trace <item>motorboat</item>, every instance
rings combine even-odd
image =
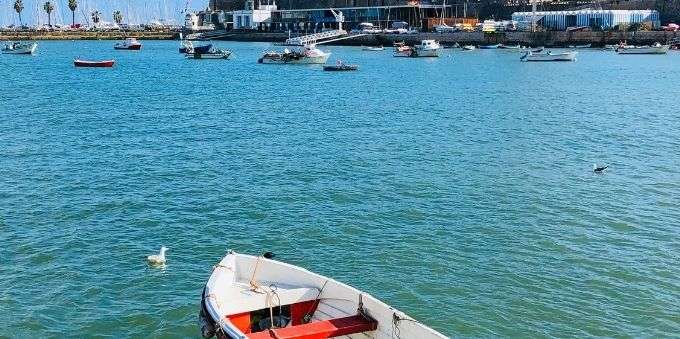
[[[544,53],[543,52],[539,53],[535,53],[531,51],[527,51],[520,59],[522,61],[546,61],[544,62],[551,61],[576,61],[576,57],[578,53],[573,51],[560,53],[553,53],[549,51]]]
[[[207,44],[209,45],[193,47],[190,51],[188,51],[185,55],[187,59],[228,59],[232,54],[232,52],[228,50],[224,50],[215,48],[212,44]]]
[[[466,45],[462,46],[462,49],[466,51],[471,51],[476,49],[477,48],[473,45]]]
[[[421,44],[414,46],[414,51],[415,53],[411,56],[418,57],[438,57],[440,51],[442,47],[439,43],[434,40],[421,40]]]
[[[295,49],[285,49],[281,52],[275,51],[265,51],[262,56],[258,59],[258,63],[267,64],[325,64],[331,54],[330,52],[324,52],[317,48],[316,45],[305,45]]]
[[[109,68],[114,66],[115,60],[90,61],[86,60],[76,59],[74,61],[74,66],[77,67],[86,67],[105,68]]]
[[[116,43],[114,46],[114,49],[119,50],[139,50],[142,48],[142,44],[135,38],[126,38],[124,41]]]
[[[201,333],[204,338],[210,338],[216,335],[220,338],[261,339],[327,338],[338,337],[356,339],[362,338],[377,339],[443,339],[447,337],[367,293],[325,276],[314,273],[303,268],[272,259],[274,254],[267,252],[262,257],[230,252],[215,266],[203,290],[199,318]]]
[[[443,23],[440,24],[435,26],[434,27],[435,32],[440,33],[451,33],[455,32],[459,30],[457,27],[453,27]]]
[[[340,60],[337,60],[335,65],[324,65],[323,68],[324,71],[354,71],[358,70],[359,65],[351,64],[347,64]]]
[[[408,45],[407,45],[403,42],[397,42],[395,43],[394,44],[394,51],[393,56],[396,57],[412,57],[415,52],[414,48]]]
[[[584,44],[582,45],[569,45],[568,47],[572,49],[580,49],[591,48],[592,44]]]
[[[500,44],[494,44],[492,45],[481,45],[480,44],[479,49],[495,49],[499,48]]]
[[[30,55],[34,54],[37,48],[37,43],[35,42],[28,43],[18,42],[9,42],[5,44],[2,50],[2,54],[15,54]]]
[[[522,48],[522,46],[520,45],[511,45],[499,44],[497,48],[500,49],[510,49],[517,50]]]
[[[365,51],[383,51],[384,49],[385,48],[381,45],[382,46],[362,46],[362,50]]]
[[[624,45],[620,46],[615,50],[619,54],[666,54],[670,48],[670,45],[664,45],[657,43],[651,46],[632,46]]]
[[[183,40],[180,42],[179,53],[185,54],[188,53],[193,53],[194,47],[192,42],[188,40]]]

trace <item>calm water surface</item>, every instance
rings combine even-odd
[[[666,337],[680,334],[680,114],[676,108],[680,90],[680,52],[661,56],[618,56],[611,52],[582,51],[576,63],[520,63],[518,53],[505,51],[447,51],[438,59],[402,59],[349,47],[327,47],[335,57],[362,65],[358,73],[323,73],[318,66],[259,65],[254,61],[269,44],[224,42],[220,46],[233,49],[236,57],[228,61],[185,61],[177,52],[177,42],[147,42],[140,53],[113,52],[111,41],[41,43],[37,57],[0,56],[0,318],[0,336],[198,337],[196,318],[202,285],[228,248],[252,254],[271,249],[283,260],[360,287],[447,335],[458,337],[575,337],[598,336]],[[117,59],[114,69],[73,69],[73,57]],[[163,245],[170,247],[167,269],[150,269],[143,258]],[[603,176],[591,173],[594,161],[612,166]]]

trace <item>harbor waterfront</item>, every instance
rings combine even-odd
[[[178,52],[179,41],[145,41],[141,51],[113,51],[113,41],[40,41],[35,56],[0,55],[0,67],[5,71],[0,87],[0,301],[0,337],[200,337],[197,318],[203,286],[228,249],[255,255],[272,250],[280,260],[356,287],[450,337],[672,337],[680,333],[680,268],[679,264],[680,120],[674,105],[680,68],[680,53],[674,50],[662,55],[619,55],[612,51],[580,48],[577,63],[524,63],[518,51],[443,49],[439,58],[394,58],[391,49],[368,51],[349,46],[319,46],[325,53],[361,67],[355,72],[324,72],[321,65],[269,65],[256,63],[269,43],[218,41],[214,46],[234,53],[230,60],[188,60]],[[113,69],[73,68],[73,58],[116,59]],[[157,253],[161,245],[168,246],[165,268],[147,266],[147,255]],[[610,166],[601,174],[593,173],[593,162]]]
[[[516,44],[539,46],[560,46],[565,47],[575,44],[592,44],[596,46],[602,46],[608,44],[617,44],[622,41],[639,44],[652,44],[656,42],[665,42],[680,38],[680,32],[650,31],[628,32],[567,32],[549,31],[547,32],[500,32],[496,33],[470,32],[439,33],[423,32],[412,34],[375,34],[363,35],[333,42],[334,45],[371,45],[390,44],[396,41],[405,41],[412,44],[424,40],[433,39],[443,43],[493,44],[497,43]],[[129,32],[117,31],[97,32],[75,31],[73,32],[0,32],[0,40],[4,41],[9,40],[119,40],[129,37],[145,40],[171,40],[179,38],[179,33],[173,32]],[[217,31],[210,34],[217,36],[218,40],[231,41],[260,42],[282,42],[291,36],[287,33],[263,32],[223,32]]]

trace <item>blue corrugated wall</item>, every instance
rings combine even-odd
[[[651,22],[654,28],[658,28],[660,24],[659,12],[655,10],[635,10],[631,11],[623,10],[584,10],[580,11],[564,11],[542,12],[536,12],[536,18],[543,27],[554,30],[565,30],[568,26],[566,17],[575,16],[576,21],[575,26],[589,26],[593,24],[599,25],[606,29],[615,27],[620,24],[629,24],[647,22]],[[530,22],[532,19],[532,12],[517,12],[512,14],[512,20],[517,21],[526,21]]]

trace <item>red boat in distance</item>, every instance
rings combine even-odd
[[[109,68],[114,66],[115,60],[92,61],[82,60],[78,59],[74,59],[74,66],[77,67],[107,67]]]

